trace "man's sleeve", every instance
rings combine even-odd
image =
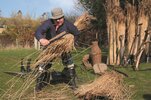
[[[44,34],[50,26],[48,21],[45,22],[38,27],[35,33],[35,36],[38,41],[42,38],[44,38]]]
[[[70,22],[68,22],[67,26],[68,24],[68,31],[74,35],[74,36],[78,36],[80,33],[76,26]]]
[[[75,25],[69,22],[68,25],[68,29],[70,34],[71,32],[74,36],[74,41],[76,46],[78,46],[78,43],[77,43],[80,32],[79,31]]]

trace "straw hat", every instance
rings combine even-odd
[[[52,17],[50,18],[55,19],[57,19],[63,17],[64,15],[64,14],[61,8],[55,8],[51,11]]]

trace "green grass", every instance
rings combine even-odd
[[[7,84],[9,80],[11,80],[13,77],[3,72],[9,71],[16,72],[20,71],[20,59],[23,58],[28,58],[30,53],[31,54],[36,51],[33,49],[15,49],[13,50],[0,50],[0,94],[2,94],[5,90],[6,92],[6,90],[9,86],[9,84]]]
[[[125,78],[125,81],[128,85],[133,86],[133,89],[135,93],[132,97],[133,100],[151,100],[151,89],[150,85],[151,81],[151,63],[145,63],[147,64],[143,63],[145,64],[141,64],[139,68],[141,70],[137,71],[135,71],[130,67],[126,68],[120,67],[122,68],[117,68],[117,70],[121,70],[120,71],[125,73],[129,76]]]
[[[141,64],[140,67],[140,71],[132,71],[134,70],[130,67],[124,68],[125,67],[121,67],[115,68],[118,70],[127,74],[129,76],[125,78],[126,85],[127,84],[132,87],[132,90],[136,93],[132,96],[132,100],[151,100],[151,85],[150,87],[151,81],[151,63],[147,63],[149,64]],[[7,83],[9,80],[13,78],[12,76],[5,73],[3,72],[8,71],[20,71],[20,59],[23,58],[27,58],[31,57],[33,62],[34,59],[37,55],[33,53],[37,52],[36,50],[32,49],[15,49],[13,50],[0,50],[0,94],[2,94],[10,87]],[[93,79],[97,76],[93,74],[93,71],[88,71],[84,69],[81,60],[82,62],[82,57],[91,49],[81,49],[77,51],[74,51],[73,54],[73,58],[75,63],[77,67],[76,69],[78,77],[78,84],[88,83],[89,82],[93,80]],[[58,60],[52,68],[56,70],[62,70],[63,68],[63,64],[62,66],[61,61]],[[23,81],[19,81],[21,85],[22,82]],[[69,95],[71,95],[70,93]]]

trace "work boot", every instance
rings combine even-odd
[[[44,82],[42,81],[44,81],[45,73],[40,73],[41,75],[37,78],[36,83],[36,87],[35,88],[36,92],[40,92],[44,86]]]
[[[46,86],[52,79],[52,77],[49,71],[48,70],[51,66],[53,64],[50,63],[48,64],[44,67],[43,68],[43,64],[40,64],[38,67],[38,71],[39,75],[36,81],[36,87],[35,88],[36,92],[38,92],[42,90],[42,88]]]
[[[31,59],[28,59],[27,61],[27,65],[26,69],[27,73],[31,72],[30,65],[31,67],[30,63],[31,65]]]
[[[22,73],[26,72],[25,68],[23,67],[25,67],[23,61],[23,57],[21,60],[21,65],[20,70]]]
[[[69,84],[71,87],[71,89],[75,90],[77,88],[76,81],[76,73],[74,68],[70,68],[68,69],[69,71],[70,79]]]

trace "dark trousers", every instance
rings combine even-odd
[[[73,61],[71,53],[64,53],[61,55],[62,63],[64,66],[64,67],[68,67],[68,65],[74,64]],[[44,67],[45,70],[49,70],[47,69],[51,68],[52,64],[52,60],[50,63],[45,66]]]
[[[70,79],[72,81],[68,84],[74,87],[76,87],[75,81],[76,73],[74,68],[74,64],[72,58],[71,53],[65,53],[61,55],[62,62],[65,67],[63,71],[62,72],[63,76],[65,76],[65,77]],[[52,79],[52,75],[51,77],[50,74],[48,71],[49,67],[50,69],[52,65],[52,60],[50,63],[43,67],[45,68],[43,68],[45,71],[41,73],[41,74],[37,79],[36,90],[38,91],[42,89],[46,84],[46,83],[50,83],[48,82]]]

